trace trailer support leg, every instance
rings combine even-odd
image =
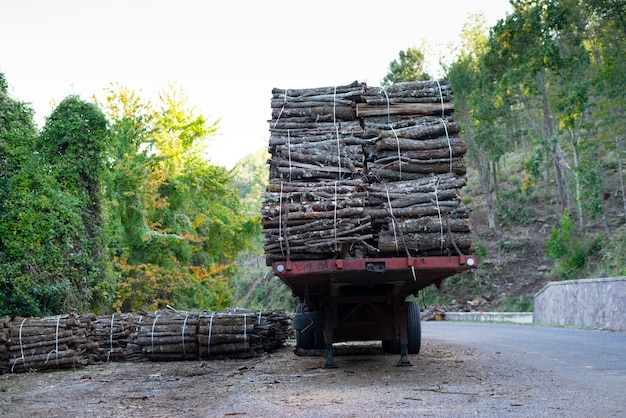
[[[334,358],[333,351],[332,343],[327,343],[326,346],[326,362],[324,366],[324,368],[335,368],[337,367],[334,362]]]
[[[400,343],[400,359],[397,366],[412,366],[408,359],[408,326],[404,301],[399,298],[394,298],[394,322],[396,325],[398,330]]]
[[[334,362],[333,343],[333,332],[335,313],[335,304],[334,303],[325,308],[325,319],[324,338],[326,346],[326,362],[323,368],[337,368]]]
[[[399,362],[398,362],[397,366],[411,366],[411,364],[409,360],[408,359],[408,344],[401,344],[400,347],[400,353],[401,357]]]

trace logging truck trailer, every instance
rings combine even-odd
[[[417,296],[421,290],[431,285],[440,287],[444,279],[464,271],[476,268],[478,259],[472,255],[451,256],[397,257],[386,258],[336,259],[285,261],[277,261],[272,264],[274,274],[288,286],[299,301],[293,323],[296,334],[296,353],[303,353],[309,350],[325,350],[326,358],[325,367],[335,367],[332,343],[352,341],[382,341],[383,351],[400,355],[399,366],[410,365],[407,354],[418,354],[421,344],[420,308],[416,300],[406,301],[410,295]]]

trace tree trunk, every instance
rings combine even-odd
[[[563,175],[562,158],[562,150],[555,137],[554,118],[550,109],[547,92],[547,87],[544,70],[538,74],[538,81],[540,85],[542,108],[546,136],[554,143],[550,149],[551,153],[551,158],[555,173],[557,203],[559,210],[559,218],[563,215],[565,207],[569,206],[569,196]]]

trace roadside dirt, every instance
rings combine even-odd
[[[484,282],[489,284],[483,295],[487,300],[483,310],[489,310],[497,307],[502,297],[515,297],[523,295],[532,295],[541,289],[548,281],[548,274],[553,263],[547,256],[545,244],[556,221],[554,215],[549,214],[547,209],[540,205],[536,205],[532,208],[537,214],[537,218],[527,224],[515,225],[509,225],[501,228],[502,237],[498,237],[488,226],[487,208],[484,199],[476,198],[477,204],[472,213],[472,224],[476,243],[485,247],[486,255],[479,258],[480,279]]]
[[[114,363],[92,366],[74,371],[10,374],[0,375],[0,416],[29,418],[59,416],[94,417],[210,417],[248,416],[255,417],[361,417],[400,416],[464,417],[472,415],[487,416],[565,416],[549,378],[533,370],[520,370],[513,364],[499,360],[498,353],[491,354],[435,342],[423,342],[421,354],[409,356],[412,367],[396,367],[399,356],[383,354],[379,344],[361,343],[346,345],[336,344],[336,369],[324,369],[322,357],[297,357],[291,344],[273,353],[252,359],[173,362]]]

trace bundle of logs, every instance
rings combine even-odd
[[[269,310],[257,311],[238,309],[229,309],[221,312],[208,312],[202,311],[184,312],[168,310],[139,314],[118,314],[105,316],[87,315],[65,315],[43,318],[3,318],[0,322],[0,372],[11,372],[81,367],[85,365],[111,361],[129,361],[145,359],[159,361],[254,357],[283,346],[291,331],[291,317],[282,311]]]
[[[462,203],[457,192],[466,184],[465,145],[459,136],[460,126],[454,119],[453,92],[446,79],[396,84],[383,88],[372,88],[357,82],[344,86],[289,90],[273,89],[271,102],[269,180],[264,197],[262,220],[267,265],[282,260],[440,255],[470,253],[472,244],[468,209]]]

